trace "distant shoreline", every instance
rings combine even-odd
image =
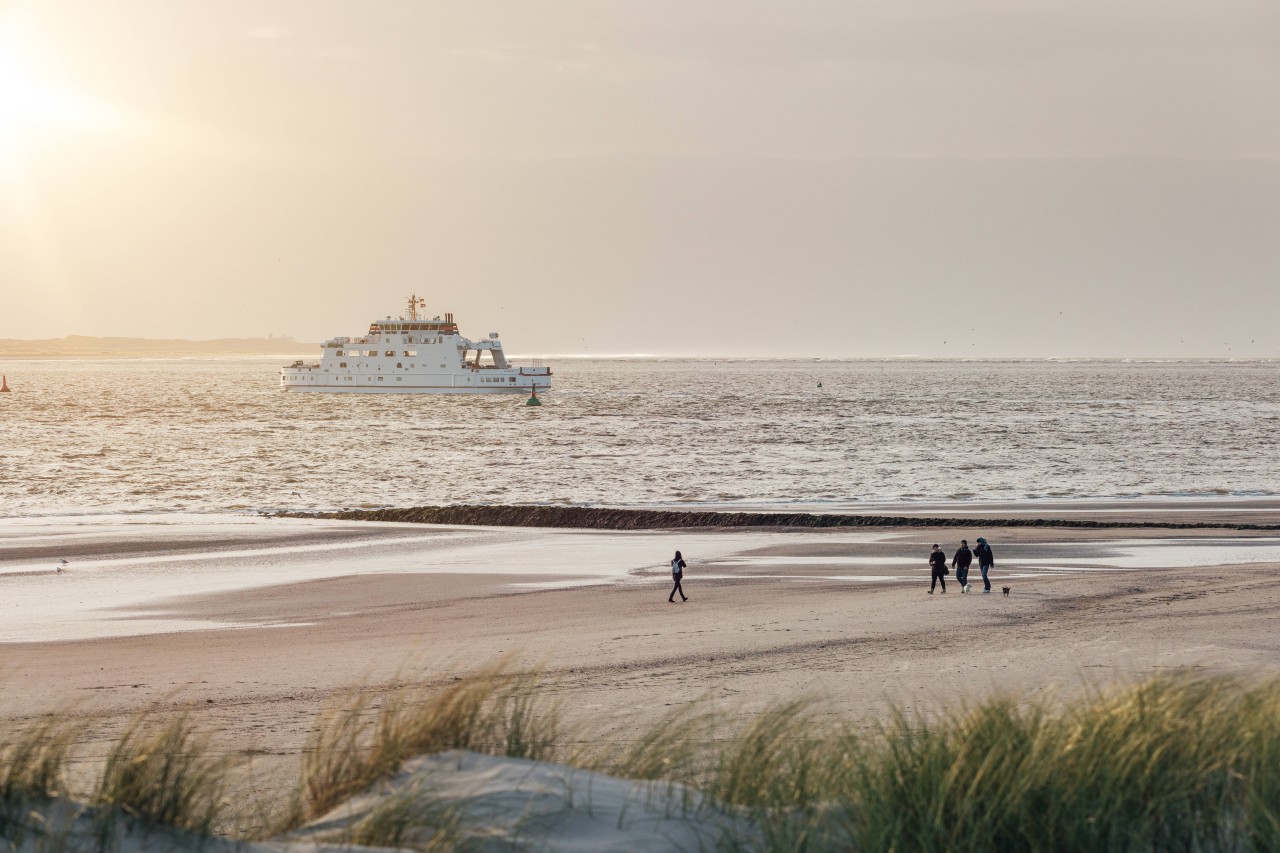
[[[1196,356],[1010,356],[981,358],[904,355],[868,356],[716,355],[635,353],[508,353],[510,359],[573,362],[692,362],[826,364],[893,364],[916,365],[938,364],[1047,365],[1097,364],[1104,365],[1163,365],[1178,364],[1237,365],[1280,365],[1280,356],[1242,357]],[[202,356],[262,356],[275,355],[314,358],[322,344],[296,341],[286,336],[275,338],[225,338],[202,340],[82,336],[76,335],[51,339],[0,339],[0,358],[27,359],[56,358],[128,358]]]
[[[317,343],[299,342],[287,337],[274,338],[227,338],[206,340],[156,339],[116,337],[69,336],[64,338],[36,340],[0,339],[0,358],[30,359],[49,358],[153,358],[195,356],[233,356],[274,355],[285,356],[313,353],[321,346]]]

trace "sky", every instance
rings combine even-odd
[[[274,334],[309,341],[361,332],[372,319],[399,312],[410,292],[426,297],[429,314],[452,312],[469,338],[500,331],[509,353],[860,357],[1280,357],[1280,5],[1272,0],[700,0],[456,0],[254,0],[0,0],[0,338],[45,338],[74,334],[196,339]]]

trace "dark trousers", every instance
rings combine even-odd
[[[669,597],[669,601],[674,601],[674,597],[678,591],[683,601],[688,599],[683,592],[681,585],[682,573],[675,573],[673,577],[674,584],[673,589]]]
[[[989,565],[980,565],[980,570],[985,590],[989,591],[991,588],[991,584],[988,575],[988,571],[993,567]]]
[[[962,587],[966,586],[970,566],[961,565],[956,567],[955,574],[957,583]]]
[[[936,584],[940,583],[944,593],[945,591],[945,577],[943,574],[941,569],[933,569],[930,590],[930,592],[934,590]]]

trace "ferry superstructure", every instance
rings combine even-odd
[[[478,342],[462,337],[451,313],[429,319],[419,314],[426,301],[415,294],[409,297],[407,313],[396,319],[390,317],[372,322],[365,337],[335,337],[324,342],[319,363],[295,362],[281,370],[280,384],[283,390],[308,392],[470,394],[515,393],[531,395],[551,389],[551,368],[514,366],[506,358],[497,332]]]

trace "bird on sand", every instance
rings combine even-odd
[[[303,497],[302,496],[299,492],[295,491],[291,492],[291,496],[295,496],[301,499]]]
[[[58,564],[56,567],[56,572],[60,574],[65,566],[69,565],[68,561],[64,559],[60,559]]]

